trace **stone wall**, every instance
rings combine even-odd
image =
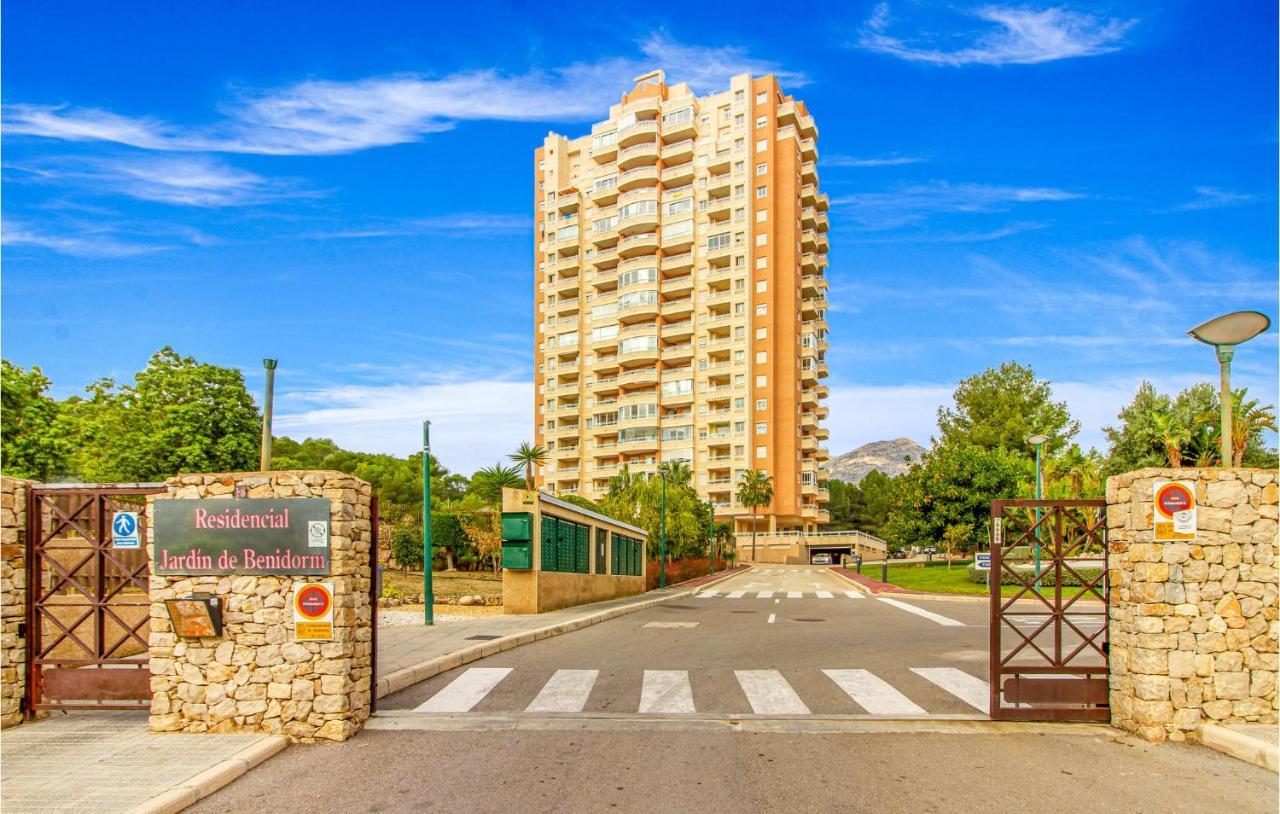
[[[20,479],[5,477],[0,479],[0,549],[2,556],[0,563],[0,621],[2,625],[0,659],[0,728],[16,725],[23,721],[21,705],[26,685],[26,641],[19,633],[19,626],[25,622],[26,604],[26,503],[30,482]]]
[[[180,475],[166,481],[167,491],[148,500],[232,497],[235,486],[246,486],[250,498],[327,498],[330,502],[331,575],[320,577],[282,576],[151,576],[151,730],[161,732],[220,732],[257,731],[285,734],[298,741],[343,740],[355,734],[369,715],[372,675],[370,576],[370,484],[338,472],[294,472]],[[219,639],[176,639],[162,600],[195,592],[216,594],[223,599],[224,636]],[[292,603],[295,590],[309,582],[331,582],[334,586],[334,641],[295,643]],[[154,559],[154,526],[148,529],[149,555]]]
[[[1277,477],[1274,471],[1242,469],[1145,469],[1110,478],[1107,484],[1111,632],[1111,724],[1151,740],[1193,740],[1198,723],[1277,722],[1277,555]],[[1194,540],[1186,542],[1153,541],[1154,483],[1159,480],[1193,480],[1198,508],[1198,530]]]

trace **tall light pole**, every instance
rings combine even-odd
[[[422,466],[423,488],[423,544],[424,566],[424,625],[433,625],[433,612],[434,598],[432,572],[431,525],[430,508],[430,450],[429,433],[430,421],[426,419],[423,423],[423,451]]]
[[[665,465],[657,469],[661,480],[660,538],[659,577],[659,589],[665,588],[665,544],[666,496],[666,478],[668,471]]]
[[[1264,314],[1253,311],[1239,311],[1216,317],[1188,331],[1188,335],[1201,342],[1214,347],[1220,367],[1220,386],[1221,434],[1220,445],[1221,467],[1230,467],[1234,465],[1232,444],[1233,398],[1230,387],[1230,365],[1236,347],[1264,332],[1270,327],[1270,319]]]
[[[272,449],[272,429],[274,378],[278,360],[265,357],[262,361],[266,376],[265,385],[264,408],[260,449],[260,471],[269,471]]]
[[[709,519],[709,531],[708,535],[709,557],[709,575],[714,574],[715,540],[714,502],[709,501],[708,505]]]
[[[1048,436],[1041,434],[1035,434],[1027,438],[1027,442],[1033,445],[1035,449],[1035,499],[1038,501],[1043,499],[1043,462],[1042,455],[1043,445],[1050,440]],[[1038,505],[1035,510],[1035,518],[1036,522],[1034,552],[1034,567],[1036,579],[1036,586],[1038,589],[1041,570],[1041,539],[1042,531],[1040,527],[1042,509]]]

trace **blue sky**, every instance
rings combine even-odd
[[[434,449],[456,471],[485,465],[530,436],[532,408],[532,152],[548,129],[579,136],[642,72],[659,67],[703,93],[722,88],[733,73],[773,71],[816,115],[822,188],[831,196],[831,451],[902,435],[927,443],[937,409],[961,378],[1010,358],[1031,363],[1084,422],[1082,440],[1093,445],[1143,377],[1171,390],[1217,374],[1211,352],[1184,337],[1186,329],[1225,310],[1256,309],[1276,318],[1276,15],[1274,3],[897,3],[787,4],[804,31],[761,27],[782,5],[726,14],[724,4],[670,6],[648,17],[640,6],[500,4],[299,3],[110,5],[55,2],[6,6],[3,33],[3,356],[23,365],[41,364],[65,397],[99,376],[129,377],[160,346],[243,370],[258,391],[262,356],[279,356],[277,431],[295,436],[324,435],[357,449],[406,453],[418,444],[420,418],[432,417]],[[1278,387],[1276,329],[1237,353],[1236,381],[1273,402]]]

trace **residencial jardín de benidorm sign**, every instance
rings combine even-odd
[[[236,574],[325,575],[330,574],[329,500],[294,498],[290,499],[187,499],[157,500],[153,502],[154,548],[153,573],[160,575],[217,575]]]

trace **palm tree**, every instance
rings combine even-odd
[[[1232,459],[1231,466],[1242,467],[1244,454],[1250,438],[1264,430],[1276,431],[1277,427],[1276,415],[1271,406],[1260,406],[1257,400],[1246,401],[1247,387],[1232,392]]]
[[[1170,412],[1157,412],[1152,415],[1153,426],[1157,439],[1163,444],[1170,467],[1180,467],[1182,463],[1182,445],[1191,441],[1192,433]]]
[[[534,488],[534,468],[545,463],[549,451],[541,445],[531,445],[527,442],[522,442],[516,452],[509,455],[509,459],[524,467],[525,475],[525,488],[531,492]]]
[[[772,478],[760,470],[752,470],[743,472],[736,491],[739,502],[743,505],[751,509],[752,560],[756,560],[756,513],[758,508],[769,504],[773,498],[773,489]]]
[[[497,505],[501,503],[502,489],[507,488],[519,488],[523,483],[518,466],[507,467],[498,462],[491,467],[482,468],[476,471],[472,477],[472,482],[476,493],[486,504]]]

